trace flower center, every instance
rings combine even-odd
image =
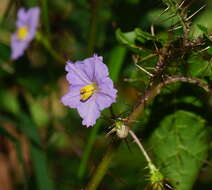
[[[26,26],[22,26],[24,27],[20,27],[17,31],[17,38],[20,40],[24,40],[28,34],[28,27]]]
[[[85,101],[89,99],[94,93],[97,89],[97,85],[95,83],[91,83],[93,84],[86,85],[80,89],[80,99],[81,101]]]

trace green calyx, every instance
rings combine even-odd
[[[151,184],[161,186],[163,182],[164,178],[163,176],[157,168],[151,163],[149,163],[148,166],[150,170],[150,176],[149,181],[150,179]]]

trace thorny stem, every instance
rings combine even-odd
[[[142,115],[146,106],[158,95],[163,88],[172,83],[178,82],[182,82],[194,84],[198,86],[207,92],[211,92],[211,87],[205,82],[197,78],[186,76],[172,76],[167,78],[163,81],[159,80],[162,76],[163,72],[169,61],[169,55],[174,52],[170,51],[172,44],[168,43],[161,49],[159,53],[159,57],[158,61],[156,65],[154,77],[153,75],[152,79],[152,83],[150,87],[144,94],[140,99],[137,105],[130,115],[126,119],[126,126],[131,127],[133,123],[132,121],[136,120],[138,116]],[[102,160],[96,170],[86,190],[96,190],[101,182],[108,168],[114,154],[118,147],[120,143],[114,148],[109,148],[106,152]],[[181,8],[182,4],[179,6],[174,5],[172,1],[167,0],[171,5],[175,9],[182,25],[184,32],[184,48],[188,44],[189,30],[189,23],[185,20],[186,16],[181,9],[180,13],[177,12],[177,8]],[[152,164],[151,160],[141,144],[133,132],[130,129],[129,134],[134,138],[140,149],[143,153],[148,163],[148,165],[151,174],[159,172],[156,167]],[[113,143],[110,147],[114,147]],[[93,48],[89,48],[90,51]],[[89,46],[92,47],[94,46]]]
[[[135,108],[128,118],[128,121],[135,120],[138,116],[142,114],[146,105],[150,103],[160,92],[162,89],[163,88],[169,84],[177,82],[182,82],[194,84],[205,90],[207,93],[211,92],[211,87],[205,82],[197,78],[192,77],[180,76],[173,76],[169,78],[155,86],[154,86],[145,92],[145,93],[140,100],[140,103]]]
[[[169,43],[165,45],[160,51],[157,63],[156,64],[154,77],[153,75],[152,80],[154,81],[158,81],[153,79],[155,79],[161,76],[161,74],[162,74],[167,63],[166,58],[167,60],[168,55],[168,51],[169,51],[171,45],[169,44],[171,43]]]
[[[207,93],[211,92],[211,87],[205,82],[199,79],[191,77],[179,76],[173,76],[155,86],[153,86],[144,94],[140,100],[140,102],[138,105],[132,112],[127,119],[128,121],[127,125],[129,128],[132,124],[132,121],[131,123],[129,122],[134,120],[143,113],[145,106],[151,102],[162,89],[162,88],[166,87],[166,85],[177,82],[184,82],[194,84],[200,87],[206,91]],[[119,143],[115,143],[111,144],[111,145],[106,152],[102,160],[96,170],[93,177],[88,185],[86,190],[96,190],[98,187],[101,181],[106,173],[113,156],[114,156],[118,147],[120,143],[119,141]],[[148,165],[149,168],[151,172],[155,169],[156,169],[154,165],[152,163],[148,155],[143,152],[145,151],[142,151],[149,164]],[[143,149],[142,146],[139,145],[140,148]],[[131,136],[134,133],[130,132]]]
[[[177,2],[175,2],[168,0],[168,2],[170,5],[172,9],[174,9],[175,14],[176,14],[180,21],[184,29],[188,29],[187,28],[187,25],[185,21],[184,20],[183,15],[180,14],[182,14],[182,10],[180,12],[179,9],[182,9],[182,6],[184,3],[182,2],[180,6]],[[186,30],[183,32],[188,31]]]
[[[188,41],[189,36],[190,24],[187,19],[187,15],[185,11],[186,7],[183,7],[185,2],[185,0],[183,0],[179,5],[177,1],[167,0],[165,0],[165,4],[166,3],[169,8],[170,6],[170,8],[173,13],[173,15],[176,15],[179,20],[180,21],[174,24],[176,24],[180,23],[183,28],[184,44],[185,47]]]

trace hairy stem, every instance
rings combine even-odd
[[[153,176],[157,175],[155,176],[157,176],[159,180],[162,180],[163,178],[162,174],[160,172],[155,166],[149,156],[142,144],[139,140],[138,138],[132,130],[129,130],[129,134],[131,135],[135,142],[136,143],[143,154],[148,164],[148,167],[150,171],[150,175]]]
[[[143,154],[148,163],[151,163],[152,162],[150,158],[145,150],[143,146],[135,134],[132,130],[129,130],[129,134],[131,135],[135,142],[136,143]]]

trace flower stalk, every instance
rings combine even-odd
[[[164,179],[163,175],[160,172],[153,163],[145,149],[135,134],[132,130],[129,130],[129,133],[134,140],[135,142],[136,143],[143,154],[147,162],[147,166],[150,171],[149,179],[151,183],[151,184],[155,185],[153,184],[161,184],[161,186]]]
[[[134,140],[135,142],[136,143],[143,154],[145,158],[148,163],[148,165],[150,165],[151,166],[150,169],[151,171],[153,167],[152,166],[153,165],[151,160],[144,148],[143,146],[135,134],[132,130],[129,130],[129,133]]]

